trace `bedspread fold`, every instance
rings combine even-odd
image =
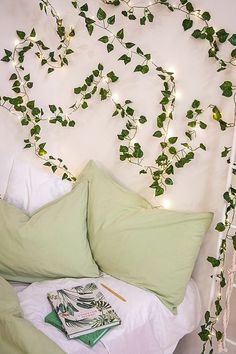
[[[65,352],[61,349],[43,333],[37,329],[28,321],[24,319],[22,313],[18,298],[12,286],[4,279],[0,276],[0,350],[1,354],[53,354],[65,354]]]

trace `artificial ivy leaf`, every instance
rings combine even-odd
[[[223,333],[221,331],[217,331],[215,332],[217,341],[220,341],[222,339],[223,335]]]
[[[106,14],[104,10],[100,8],[99,9],[97,13],[97,18],[100,20],[104,20],[106,18]]]
[[[139,121],[140,124],[144,124],[147,120],[145,116],[140,116]]]
[[[235,49],[231,52],[231,56],[234,58],[236,58],[236,49]]]
[[[198,108],[200,105],[200,101],[199,101],[195,99],[192,104],[192,108]]]
[[[131,58],[125,54],[121,56],[118,60],[124,61],[125,65],[129,63],[131,60]]]
[[[166,184],[169,185],[173,185],[173,180],[170,178],[166,178],[165,181]]]
[[[199,124],[199,125],[201,129],[206,129],[207,128],[207,124],[203,123],[205,122],[200,121]]]
[[[17,78],[17,76],[14,72],[9,79],[10,80],[16,80]]]
[[[170,144],[174,144],[178,139],[178,137],[170,137],[168,140]]]
[[[55,105],[49,105],[49,108],[52,113],[55,113],[57,109]]]
[[[134,72],[142,72],[142,65],[137,65],[134,70]]]
[[[80,94],[81,92],[81,87],[76,87],[78,88],[74,88],[74,93],[76,94]]]
[[[130,116],[133,116],[134,112],[134,108],[133,110],[132,108],[128,106],[126,109],[126,113]]]
[[[101,71],[105,68],[103,66],[100,62],[98,65],[98,70]]]
[[[32,38],[36,36],[36,32],[34,28],[33,28],[30,34],[30,38],[31,36]]]
[[[222,117],[221,113],[217,106],[214,106],[212,110],[213,114],[213,119],[219,121],[220,121],[220,120]]]
[[[227,39],[229,35],[229,33],[228,33],[223,29],[222,29],[218,31],[217,30],[216,34],[220,42],[220,43],[224,43]]]
[[[169,153],[175,155],[177,153],[176,148],[172,146],[172,147],[169,148]]]
[[[149,21],[149,22],[153,22],[154,18],[154,15],[152,13],[148,13],[147,17]]]
[[[113,25],[115,22],[115,15],[112,16],[107,19],[107,23],[111,25]]]
[[[149,69],[149,66],[147,65],[143,65],[142,68],[141,72],[143,73],[141,74],[145,74],[148,73]]]
[[[108,53],[112,51],[114,49],[114,45],[112,43],[108,43],[107,45],[107,49]]]
[[[234,46],[236,46],[236,34],[234,34],[227,40]]]
[[[193,21],[189,19],[185,19],[182,23],[182,25],[185,31],[191,28],[193,24]]]
[[[131,48],[134,46],[135,46],[135,44],[131,42],[126,42],[128,43],[125,43],[126,48],[130,49]]]
[[[27,86],[28,88],[32,88],[33,86],[33,82],[27,82]]]
[[[88,4],[86,3],[80,7],[80,10],[83,11],[87,12],[88,10]]]
[[[93,32],[94,28],[95,27],[91,24],[86,24],[86,27],[89,34],[91,36]]]
[[[216,225],[215,230],[216,230],[220,232],[223,232],[225,229],[225,225],[221,222],[220,222]]]
[[[207,257],[207,261],[211,263],[213,267],[218,267],[220,264],[220,260],[215,258],[216,257],[209,257],[211,256]]]
[[[204,12],[202,13],[202,17],[205,21],[209,21],[211,18],[211,16],[209,12]]]
[[[28,102],[27,102],[26,106],[31,109],[33,109],[35,105],[35,101],[33,100]]]
[[[119,79],[118,78],[112,70],[111,72],[107,73],[107,77],[113,82],[115,82]]]
[[[201,142],[199,146],[202,150],[206,151],[206,146],[202,143]]]
[[[48,72],[47,70],[48,74],[49,74],[53,72],[55,70],[52,68],[48,68]]]
[[[107,43],[109,40],[108,36],[104,36],[100,38],[97,40],[103,43]]]
[[[66,55],[68,55],[74,53],[74,51],[73,50],[69,48],[69,49],[66,50]]]
[[[140,18],[140,25],[145,25],[146,21],[146,17],[144,16]]]
[[[123,40],[124,36],[124,29],[122,29],[118,31],[116,35],[117,38]]]
[[[161,138],[162,137],[162,133],[159,129],[158,131],[155,131],[153,135],[154,137]]]
[[[196,39],[201,38],[201,32],[198,28],[197,30],[194,30],[193,34],[192,32],[192,36]]]
[[[206,323],[208,323],[208,322],[210,318],[210,312],[208,311],[206,311],[205,315],[204,315]]]
[[[16,32],[19,38],[22,40],[24,39],[26,34],[24,33],[26,32],[20,31],[17,30]]]
[[[228,81],[225,81],[224,83],[220,85],[221,90],[223,91],[222,95],[227,97],[231,97],[233,93],[232,86],[232,82]]]
[[[209,339],[210,332],[203,326],[200,327],[202,328],[201,332],[198,333],[198,334],[202,341],[207,342]]]
[[[187,11],[189,12],[193,12],[194,10],[193,6],[191,2],[187,2],[186,7]]]

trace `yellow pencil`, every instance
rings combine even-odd
[[[104,287],[104,288],[110,292],[115,296],[121,300],[125,302],[126,302],[126,299],[125,299],[120,295],[110,288],[105,285],[106,284],[100,283],[100,285]]]

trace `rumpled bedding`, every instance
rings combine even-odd
[[[13,287],[4,279],[0,276],[0,354],[64,354],[66,353],[45,335],[31,324],[28,320],[24,319],[22,313],[19,301]]]

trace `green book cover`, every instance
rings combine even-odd
[[[68,338],[71,339],[103,329],[119,325],[121,321],[119,317],[114,310],[111,305],[106,299],[95,283],[89,283],[85,285],[81,285],[68,289],[62,289],[56,290],[47,294],[50,302],[59,319]]]
[[[88,334],[77,336],[79,337],[73,338],[79,340],[90,346],[94,346],[110,329],[111,328],[104,328]],[[44,320],[45,320],[45,322],[50,324],[52,325],[63,332],[64,332],[62,324],[55,311],[53,311],[47,315]]]

